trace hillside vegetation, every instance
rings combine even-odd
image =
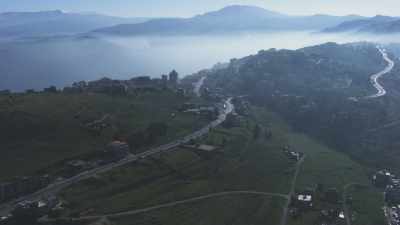
[[[195,128],[199,127],[206,121],[191,114],[178,113],[177,109],[188,100],[171,91],[141,93],[137,96],[111,96],[99,94],[70,94],[54,93],[26,94],[7,96],[9,95],[0,96],[0,132],[1,152],[2,156],[0,160],[0,180],[2,180],[16,176],[30,175],[39,169],[43,169],[57,162],[102,150],[105,146],[115,138],[127,141],[134,139],[135,146],[130,146],[133,153],[142,151],[146,146],[159,144],[191,132]],[[151,124],[160,122],[165,123],[168,128],[166,135],[148,143],[140,143],[146,141],[142,138],[137,142],[137,135],[141,135]],[[99,130],[88,128],[87,124],[103,120],[105,127]],[[176,116],[172,117],[173,112]]]

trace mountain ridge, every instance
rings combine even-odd
[[[345,21],[364,18],[360,16],[335,16],[323,15],[301,16],[291,16],[254,6],[242,5],[231,5],[216,11],[209,12],[189,18],[174,18],[151,20],[143,23],[135,24],[123,24],[94,30],[93,33],[115,35],[124,35],[128,36],[133,35],[183,34],[202,34],[219,33],[243,31],[278,31],[301,30],[319,30],[323,28],[339,24]]]
[[[392,33],[396,33],[400,32],[400,17],[393,17],[380,15],[376,15],[375,17],[350,21],[346,21],[336,26],[326,28],[321,32],[330,33],[346,32],[367,33],[381,34]]]

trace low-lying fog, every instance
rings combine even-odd
[[[386,42],[396,42],[400,36],[369,36],[349,34],[332,35],[316,34],[310,32],[247,34],[212,36],[158,37],[111,38],[107,37],[97,38],[54,38],[45,40],[5,42],[0,42],[0,89],[9,89],[20,91],[30,88],[39,89],[51,85],[62,87],[78,80],[92,80],[106,76],[119,79],[126,79],[136,76],[145,75],[156,77],[175,69],[183,76],[211,66],[219,62],[226,62],[233,58],[238,58],[257,53],[260,49],[278,48],[295,49],[332,41],[342,43],[361,41]]]

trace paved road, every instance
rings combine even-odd
[[[97,174],[106,172],[129,163],[145,158],[152,155],[171,150],[181,145],[189,142],[193,139],[196,139],[201,137],[208,133],[210,129],[216,127],[226,120],[227,115],[233,111],[234,107],[231,102],[232,98],[228,98],[225,102],[226,108],[220,114],[217,119],[201,129],[193,133],[173,142],[157,147],[136,155],[131,155],[122,160],[118,162],[105,165],[79,174],[73,177],[54,183],[43,189],[37,192],[0,205],[0,216],[5,216],[9,214],[13,209],[18,202],[27,201],[36,201],[40,199],[44,196],[55,195],[63,189],[73,184],[85,179],[92,177]]]
[[[301,159],[301,160],[297,162],[296,166],[296,170],[292,181],[290,192],[289,191],[287,202],[283,210],[283,212],[280,225],[286,225],[287,223],[289,207],[291,203],[292,198],[290,197],[293,196],[295,193],[295,189],[297,181],[298,176],[302,165],[305,159],[306,155],[304,155]]]
[[[386,50],[379,47],[377,47],[380,52],[381,53],[383,58],[388,64],[385,68],[385,69],[376,74],[372,75],[370,78],[371,82],[378,92],[377,93],[366,97],[367,98],[375,98],[384,96],[387,93],[383,86],[379,83],[379,79],[384,75],[391,72],[394,67],[395,63],[389,58],[387,53]]]
[[[124,216],[128,216],[147,212],[159,209],[176,206],[182,204],[194,202],[207,199],[224,196],[235,195],[258,195],[272,197],[278,197],[288,199],[288,195],[276,193],[263,192],[253,191],[229,191],[225,192],[222,192],[209,194],[183,200],[158,205],[141,209],[132,210],[123,212],[109,214],[93,216],[89,216],[76,218],[65,218],[65,220],[75,221],[90,220],[98,219],[106,217],[109,218],[114,218]],[[48,223],[51,220],[47,220]]]
[[[194,83],[194,93],[197,95],[195,96],[201,97],[201,88],[203,85],[206,78],[206,76],[205,76],[201,78],[198,82]]]

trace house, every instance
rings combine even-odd
[[[320,220],[321,220],[325,222],[335,222],[339,215],[339,210],[335,209],[324,209],[320,211]]]
[[[55,86],[51,86],[47,88],[45,88],[44,87],[43,92],[48,93],[57,93],[57,88]]]
[[[88,163],[86,161],[80,160],[74,160],[67,162],[67,166],[74,170],[80,171],[84,169],[88,166]]]
[[[400,188],[398,187],[390,186],[389,185],[387,189],[386,187],[385,196],[385,201],[391,205],[396,205],[400,204]]]
[[[301,161],[299,160],[303,157],[304,153],[300,152],[298,152],[290,150],[290,147],[285,147],[284,149],[284,153],[286,154],[289,159],[297,161]]]
[[[293,200],[294,203],[293,203],[295,207],[299,208],[299,210],[304,210],[302,211],[309,209],[313,207],[314,193],[314,191],[312,190],[308,190],[308,189],[304,191],[297,194]]]
[[[105,150],[104,152],[107,160],[116,161],[120,160],[124,158],[129,154],[130,150],[129,145],[125,142],[119,141],[117,140],[112,142],[107,145]]]
[[[0,90],[0,95],[10,95],[11,93],[11,91],[9,90]]]
[[[215,146],[202,144],[200,145],[186,145],[182,146],[184,147],[200,151],[209,152],[215,151],[216,150],[220,148],[221,147]]]
[[[178,85],[179,75],[175,70],[174,70],[170,72],[169,75],[169,83],[172,87],[176,87]]]
[[[99,80],[88,82],[87,87],[86,89],[90,92],[98,93],[111,94],[126,94],[127,89],[123,82],[117,80],[113,80],[109,78],[105,77]]]
[[[314,207],[313,206],[313,199],[312,195],[308,194],[298,194],[296,198],[297,205],[296,203],[296,205],[300,208],[305,209]]]
[[[380,170],[382,171],[378,171],[374,176],[373,174],[373,184],[378,187],[383,188],[390,184],[392,179],[392,175],[389,171],[385,170]]]
[[[163,88],[166,88],[168,85],[168,75],[162,75],[161,80],[162,80],[161,83]]]

